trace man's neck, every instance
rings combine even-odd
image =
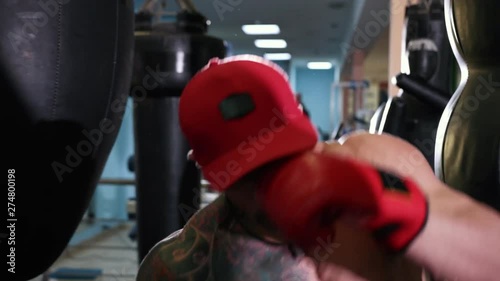
[[[243,217],[244,218],[236,218],[237,222],[245,232],[267,243],[276,244],[284,244],[286,243],[282,236],[273,228],[269,228],[269,227],[259,223],[254,220]]]
[[[252,236],[267,243],[276,244],[285,244],[285,241],[282,236],[277,230],[274,226],[269,225],[270,223],[259,222],[262,219],[247,216],[243,211],[239,210],[237,206],[232,203],[226,198],[226,202],[229,209],[230,214],[234,219],[236,223],[240,226],[243,231]],[[262,220],[266,220],[263,217]]]

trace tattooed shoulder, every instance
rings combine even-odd
[[[210,242],[212,239],[216,223],[219,219],[219,202],[217,201],[195,214],[182,230],[175,232],[154,246],[141,264],[139,270],[137,281],[169,281],[173,280],[177,281],[190,280],[206,280],[209,274],[208,260],[210,252]]]
[[[193,227],[186,227],[176,236],[162,241],[155,246],[149,253],[141,264],[137,280],[140,281],[168,281],[173,280],[177,281],[188,280],[205,280],[208,273],[207,259],[209,252],[209,240],[205,239],[204,235],[200,235],[199,231]]]

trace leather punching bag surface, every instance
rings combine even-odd
[[[2,273],[8,276],[0,280],[28,280],[45,272],[61,254],[75,231],[89,203],[121,124],[124,106],[128,93],[132,70],[133,48],[133,1],[116,0],[54,1],[25,0],[21,1],[1,1],[0,9],[0,83],[5,90],[3,129],[5,163],[10,183],[4,189],[2,200],[8,219],[2,219],[0,233],[0,245],[2,260]]]
[[[447,0],[445,3],[448,34],[456,57],[459,62],[462,74],[462,80],[446,109],[439,126],[436,148],[436,172],[441,179],[451,186],[465,192],[474,198],[490,205],[500,211],[500,78],[500,54],[497,40],[500,36],[500,18],[497,13],[500,9],[500,1],[494,0],[471,1],[463,0]]]
[[[408,59],[409,74],[401,74],[396,77],[396,85],[402,89],[400,95],[389,100],[383,114],[381,125],[378,131],[396,135],[408,141],[414,145],[423,153],[430,164],[434,165],[434,158],[435,136],[441,115],[451,95],[450,73],[453,60],[452,52],[447,38],[444,15],[444,7],[439,0],[434,1],[409,6],[406,11],[405,44],[405,53]]]
[[[213,57],[226,57],[226,45],[224,41],[206,35],[206,20],[200,15],[180,12],[175,23],[160,23],[136,32],[135,71],[131,93],[134,99],[134,121],[138,211],[138,238],[139,258],[140,262],[155,244],[183,226],[186,222],[200,207],[200,173],[192,161],[187,161],[188,145],[179,126],[178,109],[179,98],[185,86],[194,74],[198,71]]]

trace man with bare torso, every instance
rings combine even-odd
[[[313,126],[300,110],[283,72],[273,64],[255,56],[238,56],[222,60],[212,60],[187,86],[181,98],[180,107],[181,126],[193,150],[191,156],[201,167],[204,175],[214,189],[224,194],[200,211],[180,230],[156,245],[141,264],[137,280],[256,280],[374,280],[422,280],[422,271],[405,258],[419,264],[439,278],[461,280],[494,280],[492,273],[498,266],[498,243],[478,254],[476,249],[480,243],[494,242],[500,230],[498,214],[449,189],[434,176],[424,157],[413,147],[405,142],[390,136],[354,135],[337,143],[319,143]],[[360,162],[366,162],[380,169],[408,179],[402,181],[410,185],[418,185],[422,191],[413,188],[408,196],[385,190],[382,181],[373,180],[372,168],[342,160],[355,159]],[[327,196],[330,201],[353,214],[331,215],[319,202]],[[458,232],[482,239],[464,246]],[[361,223],[366,217],[375,218],[378,224],[376,230]],[[325,188],[343,189],[342,199]],[[352,186],[341,176],[354,173]],[[456,215],[472,209],[476,211],[457,220]],[[363,211],[382,210],[368,215],[357,211],[360,203]],[[411,159],[411,165],[402,166],[397,159]],[[324,177],[332,186],[318,185]],[[328,171],[328,165],[337,166],[337,170]],[[479,258],[483,264],[468,264]],[[361,184],[355,180],[367,178]],[[408,212],[415,216],[404,216]]]

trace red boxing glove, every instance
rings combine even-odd
[[[426,223],[428,210],[427,201],[424,195],[413,181],[409,179],[401,179],[379,171],[372,167],[356,161],[340,158],[334,156],[312,152],[307,152],[286,160],[274,167],[259,189],[259,196],[268,215],[284,233],[291,240],[304,248],[312,247],[319,238],[323,239],[334,234],[334,221],[340,217],[360,216],[364,218],[360,226],[374,234],[375,238],[383,243],[391,250],[400,251],[404,250],[419,233]]]

